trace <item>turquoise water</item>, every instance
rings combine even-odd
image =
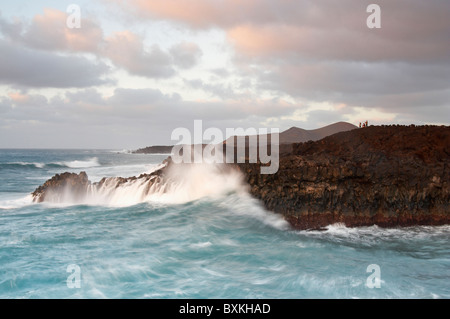
[[[212,185],[202,179],[199,183],[209,189],[216,187],[222,191],[210,195],[189,197],[181,201],[166,199],[129,202],[125,205],[114,205],[110,202],[94,205],[66,203],[32,204],[29,193],[56,173],[86,171],[91,181],[97,181],[106,176],[132,176],[154,170],[168,155],[143,155],[101,150],[0,150],[0,298],[450,298],[450,226],[383,229],[375,226],[349,229],[340,225],[331,225],[327,231],[294,231],[278,216],[267,211],[244,191],[234,185],[229,189],[218,186],[236,181],[217,177]],[[370,288],[372,272],[367,272],[368,265],[379,266],[379,287]],[[67,280],[75,273],[68,271],[68,265],[77,265],[76,281]],[[178,189],[175,197],[182,192],[193,191],[191,187]],[[71,288],[74,282],[78,283],[80,288]]]

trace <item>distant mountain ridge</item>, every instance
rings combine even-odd
[[[353,130],[359,127],[347,122],[338,122],[318,129],[308,130],[296,127],[292,127],[280,133],[279,134],[279,144],[285,144],[300,143],[310,141],[316,141],[331,135],[342,132]],[[225,144],[230,141],[233,136],[224,141]],[[270,134],[268,134],[268,141],[270,142]]]
[[[348,122],[337,122],[318,129],[308,130],[296,127],[292,127],[280,133],[279,134],[279,144],[288,144],[305,142],[310,141],[316,141],[328,136],[341,132],[348,131],[352,130],[358,127]],[[170,154],[173,146],[171,145],[160,145],[156,146],[150,146],[133,151],[132,153],[139,154]],[[231,137],[224,141],[223,140],[223,144],[227,144],[227,142],[233,137]],[[268,133],[268,142],[270,143],[271,139]],[[291,149],[289,146],[289,152]]]
[[[170,154],[172,150],[173,146],[158,145],[156,146],[151,146],[139,149],[132,152],[134,154]]]
[[[295,127],[292,127],[280,133],[279,139],[281,144],[285,144],[296,143],[311,141],[316,141],[326,137],[340,132],[349,131],[357,128],[358,127],[350,123],[344,122],[339,122],[317,129],[307,130]]]

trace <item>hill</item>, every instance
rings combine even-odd
[[[327,136],[335,134],[341,132],[345,131],[349,131],[358,128],[354,125],[346,122],[339,122],[320,128],[312,130],[308,130],[296,127],[292,127],[280,133],[279,134],[279,142],[281,145],[288,144],[319,140]],[[232,138],[236,138],[236,136],[233,136],[224,141],[224,144],[227,144]],[[269,143],[271,139],[271,134],[268,134],[268,139]]]
[[[279,140],[282,145],[308,141],[312,140],[313,141],[318,140],[330,135],[340,132],[352,130],[358,127],[354,125],[349,123],[343,122],[339,122],[317,129],[311,130],[307,130],[295,127],[292,127],[289,129],[280,133]],[[165,146],[164,144],[159,146],[150,146],[133,151],[132,153],[139,154],[170,154],[172,150],[172,145]],[[229,138],[222,143],[226,144],[232,137]],[[268,141],[270,142],[270,135],[269,133]],[[289,152],[291,150],[290,145],[288,148]],[[283,151],[286,147],[282,147]]]
[[[281,144],[285,144],[296,143],[311,141],[316,141],[326,137],[340,132],[348,131],[358,128],[354,125],[346,122],[339,122],[317,129],[311,130],[307,130],[295,127],[292,127],[289,129],[280,133],[279,139]]]

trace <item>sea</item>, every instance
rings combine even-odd
[[[52,202],[33,203],[30,193],[54,175],[65,172],[86,172],[91,182],[98,182],[104,177],[131,177],[159,169],[168,154],[133,154],[126,150],[85,150],[1,149],[0,154],[0,298],[65,298],[97,299],[102,298],[137,299],[143,298],[162,299],[170,298],[265,299],[303,299],[404,298],[419,299],[450,298],[450,226],[423,226],[387,229],[375,226],[351,228],[338,224],[329,225],[324,231],[299,231],[294,229],[280,216],[265,209],[259,201],[251,197],[241,176],[236,173],[223,173],[210,166],[177,172],[173,183],[164,190],[154,190],[150,196],[144,194],[140,184],[111,188],[82,200],[63,196]]]

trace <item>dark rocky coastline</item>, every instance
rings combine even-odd
[[[450,127],[424,126],[419,127],[393,126],[377,127],[374,126],[335,134],[319,141],[295,144],[291,153],[280,158],[280,167],[277,173],[272,175],[261,175],[258,164],[239,164],[251,187],[251,194],[262,201],[268,209],[281,214],[297,229],[319,229],[333,223],[342,223],[349,227],[375,225],[385,227],[450,224],[449,188],[450,178]]]
[[[160,145],[156,146],[150,146],[143,148],[138,149],[134,151],[131,152],[134,154],[170,154],[172,151],[173,145]]]
[[[450,178],[450,127],[438,126],[373,126],[335,134],[314,142],[291,144],[288,152],[281,152],[279,169],[276,174],[260,175],[260,164],[243,163],[233,165],[244,173],[252,195],[262,201],[266,208],[282,215],[297,229],[319,229],[334,223],[342,223],[350,227],[376,225],[383,227],[450,224],[449,188]],[[85,173],[80,174],[64,173],[55,176],[33,192],[34,201],[44,201],[47,193],[68,187],[75,194],[84,192],[90,184]],[[116,178],[117,186],[132,179],[144,178],[150,182],[164,182],[165,167],[153,173],[129,178]],[[92,185],[100,187],[107,179]],[[168,160],[165,164],[177,166]]]

